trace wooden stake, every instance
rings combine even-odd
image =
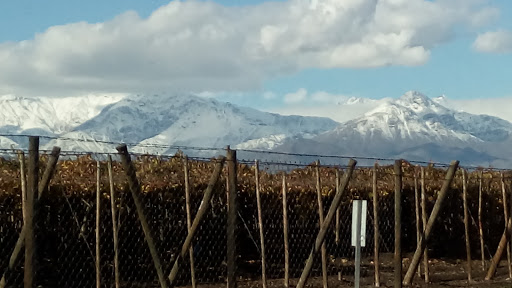
[[[509,216],[509,218],[507,222],[507,227],[503,233],[496,252],[492,259],[491,258],[491,263],[488,271],[486,275],[485,280],[491,280],[493,277],[496,271],[497,266],[499,263],[501,259],[506,247],[509,240],[509,236],[512,232],[512,220]]]
[[[416,219],[417,245],[419,244],[422,231],[421,226],[420,210],[420,198],[418,186],[418,179],[417,174],[418,170],[416,169],[415,168],[413,177],[414,183],[415,209]],[[419,277],[421,277],[421,265],[418,265],[418,269],[417,272]]]
[[[481,260],[482,270],[485,271],[485,257],[483,232],[482,215],[482,183],[483,175],[482,171],[480,171],[479,178],[479,194],[478,211],[478,215],[479,235],[480,240],[481,256]]]
[[[53,177],[60,153],[60,147],[53,147],[52,151],[49,158],[44,172],[39,183],[38,190],[38,200],[41,199],[42,195],[46,193],[48,189],[50,181]]]
[[[335,222],[336,220],[335,227],[335,243],[338,251],[339,251],[340,245],[340,210],[338,207],[336,210],[336,217]],[[335,189],[335,193],[337,194],[339,193],[340,177],[340,172],[337,168],[336,170]],[[341,267],[338,267],[338,280],[340,281],[342,280],[342,276]]]
[[[267,288],[266,273],[266,260],[265,251],[264,230],[262,216],[262,206],[261,201],[259,177],[259,163],[257,159],[255,162],[255,178],[256,194],[257,202],[258,218],[258,222],[260,237],[261,260],[262,270],[262,287]]]
[[[54,146],[48,160],[46,168],[40,183],[39,183],[37,200],[36,202],[40,200],[43,194],[46,190],[53,175],[60,153],[60,147]],[[27,231],[27,227],[24,225],[19,236],[14,249],[9,260],[9,264],[5,269],[2,275],[0,282],[0,288],[6,287],[6,281],[5,279],[7,271],[12,270],[22,253],[20,252],[25,244],[25,239]]]
[[[23,219],[27,218],[26,217],[26,210],[25,206],[26,204],[27,190],[26,185],[27,187],[27,182],[25,170],[26,170],[25,163],[25,156],[23,151],[19,151],[18,153],[18,157],[20,164],[20,175],[22,203],[22,211]]]
[[[428,217],[426,202],[426,193],[425,176],[425,172],[424,167],[420,167],[420,174],[421,181],[420,179],[421,191],[421,196],[422,218],[422,237],[424,237],[424,233],[426,225],[427,225]],[[424,275],[425,283],[429,283],[430,282],[429,277],[429,271],[428,248],[428,243],[425,243],[425,252],[423,253],[424,267]]]
[[[462,175],[463,197],[464,216],[465,236],[465,240],[467,259],[467,265],[468,283],[472,281],[472,262],[470,242],[469,227],[469,213],[467,199],[467,174],[466,170],[462,170]]]
[[[430,238],[431,231],[442,206],[447,195],[452,181],[459,164],[459,161],[452,161],[450,166],[447,172],[445,180],[441,189],[439,193],[438,198],[434,206],[428,221],[424,228],[424,234],[420,239],[420,244],[417,248],[411,261],[411,263],[404,278],[403,285],[409,285],[411,284],[417,268],[419,264],[420,258],[423,253]]]
[[[510,197],[509,200],[509,205],[508,203],[509,209],[509,217],[512,217],[512,197]],[[511,253],[512,254],[512,241],[509,240],[512,239],[512,231],[508,231],[510,232],[508,244],[506,245],[511,246],[509,249],[511,249]],[[512,255],[511,255],[511,259],[512,257]],[[505,176],[504,179],[505,181]],[[511,191],[510,193],[512,193]],[[512,259],[510,260],[512,261]],[[512,263],[511,264],[512,266]]]
[[[115,287],[120,288],[119,264],[118,257],[118,230],[116,214],[116,208],[114,183],[113,179],[112,158],[109,154],[108,157],[108,162],[107,164],[109,180],[110,195],[111,201],[111,211],[112,217],[113,233],[114,255],[114,265]]]
[[[36,271],[34,266],[35,250],[36,249],[34,227],[33,221],[35,217],[35,199],[38,187],[39,144],[39,137],[29,136],[29,160],[28,165],[27,194],[25,208],[26,209],[25,213],[26,217],[24,220],[24,226],[26,227],[25,246],[24,284],[24,287],[35,287],[34,279]]]
[[[231,150],[229,146],[227,148],[227,159],[226,157],[228,172],[228,187],[227,200],[228,204],[227,219],[227,288],[236,288],[236,232],[237,222],[236,224],[237,216],[237,165],[236,150]]]
[[[357,161],[353,159],[350,159],[347,170],[344,176],[338,192],[335,196],[331,205],[318,234],[316,238],[314,246],[310,252],[309,256],[306,262],[305,266],[298,283],[296,287],[299,288],[303,288],[305,285],[313,266],[313,262],[314,258],[318,253],[325,239],[326,234],[330,224],[332,223],[336,209],[338,209],[342,199],[341,199],[345,191],[352,176]]]
[[[505,224],[505,230],[507,226],[508,213],[509,211],[508,207],[508,203],[506,190],[503,173],[502,171],[500,175],[501,181],[501,185],[503,201],[504,214]],[[510,246],[507,242],[507,261],[509,273],[509,278],[512,278],[511,254]]]
[[[324,220],[324,217],[322,195],[321,187],[320,172],[320,162],[318,159],[316,162],[316,181],[317,199],[318,203],[319,223],[319,227],[323,227],[322,226]],[[323,243],[321,247],[322,269],[323,283],[323,287],[326,288],[328,287],[327,260],[327,253],[325,243]]]
[[[401,169],[402,161],[397,159],[394,164],[395,184],[395,194],[394,198],[395,200],[394,204],[395,218],[395,238],[394,261],[394,288],[402,288],[402,262],[401,239],[401,204],[402,182],[402,167]]]
[[[287,190],[286,179],[286,175],[283,171],[282,178],[282,190],[283,212],[283,229],[284,243],[285,265],[284,270],[285,268],[284,275],[284,286],[285,288],[289,288],[289,255],[288,224],[287,201]]]
[[[190,231],[187,236],[182,246],[180,253],[175,260],[171,271],[168,277],[170,284],[170,288],[174,287],[177,274],[182,261],[188,252],[192,242],[192,240],[204,216],[208,210],[210,206],[210,202],[213,195],[213,191],[220,177],[225,160],[225,157],[218,157],[216,160],[216,165],[207,187],[204,193],[202,201],[197,213],[192,223]]]
[[[377,171],[378,165],[376,162],[373,167],[373,177],[372,181],[373,193],[373,204],[374,224],[374,265],[375,283],[375,287],[380,287],[380,266],[379,253],[380,239],[379,220],[378,205],[379,197],[377,187]]]
[[[189,170],[188,157],[184,156],[183,162],[184,172],[185,195],[186,205],[187,230],[189,234],[191,230],[192,219],[191,221],[190,187]],[[189,250],[190,268],[192,288],[196,288],[195,268],[195,264],[192,244]]]
[[[138,217],[144,232],[146,242],[147,242],[153,262],[159,281],[160,286],[163,288],[167,288],[167,284],[163,272],[162,267],[154,241],[151,232],[150,228],[145,217],[143,205],[139,197],[141,193],[141,189],[136,175],[136,171],[128,153],[127,147],[124,143],[116,148],[120,154],[123,167],[124,171],[125,169],[126,178],[128,182],[131,194],[135,204],[138,215]]]
[[[96,186],[97,186],[96,197],[96,227],[95,231],[96,241],[96,264],[96,287],[99,288],[101,287],[101,269],[100,238],[100,231],[101,201],[100,178],[100,163],[101,162],[97,161]]]

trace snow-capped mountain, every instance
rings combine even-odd
[[[5,134],[13,133],[18,134],[40,132],[46,135],[60,134],[69,131],[96,116],[108,105],[120,101],[123,97],[119,95],[99,96],[91,95],[80,97],[54,98],[27,98],[11,95],[5,95],[0,97],[0,129],[0,133]]]
[[[61,99],[37,99],[6,97],[0,99],[1,103],[10,108],[0,111],[0,134],[57,135],[64,138],[81,139],[93,139],[121,143],[139,143],[140,147],[133,148],[134,152],[167,153],[166,148],[146,147],[147,143],[154,144],[204,147],[223,147],[227,145],[235,146],[242,143],[248,148],[257,149],[269,147],[267,142],[257,139],[304,136],[309,137],[334,128],[339,124],[327,118],[294,116],[286,116],[258,111],[254,109],[241,107],[207,98],[188,95],[136,95],[128,97],[117,98]],[[115,147],[104,143],[61,140],[54,140],[44,144],[47,148],[55,144],[66,150],[83,151],[113,152]],[[27,140],[18,137],[4,138],[0,144],[12,145]]]
[[[418,92],[411,91],[406,93],[400,98],[386,102],[362,116],[343,123],[334,129],[309,139],[298,139],[286,141],[276,150],[300,153],[318,153],[320,149],[324,154],[339,155],[351,155],[385,157],[447,162],[456,158],[463,161],[467,164],[500,164],[506,159],[512,158],[510,153],[496,148],[511,142],[512,123],[493,116],[470,114],[449,109]]]
[[[285,152],[330,155],[349,155],[442,162],[457,159],[468,165],[482,165],[507,166],[512,159],[512,152],[509,148],[512,144],[512,123],[496,117],[466,113],[443,105],[447,98],[441,97],[431,99],[418,92],[411,91],[396,99],[387,98],[378,100],[351,98],[339,103],[340,113],[358,105],[366,105],[369,111],[342,123],[321,117],[285,116],[242,107],[208,98],[189,95],[120,95],[92,96],[77,98],[26,98],[11,96],[0,96],[0,134],[24,134],[58,136],[58,140],[41,139],[43,150],[56,145],[67,151],[115,152],[113,143],[134,143],[130,151],[142,153],[174,153],[175,149],[168,149],[169,145],[189,147],[214,147],[219,148],[230,145],[236,149],[253,150],[268,150]],[[26,147],[27,141],[24,137],[0,137],[0,149]],[[288,157],[265,155],[266,160],[279,160],[294,161]],[[245,150],[245,160],[263,157]],[[73,141],[65,139],[94,139],[102,141]],[[301,163],[317,159],[301,158]]]

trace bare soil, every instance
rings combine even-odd
[[[466,287],[512,287],[512,282],[508,277],[509,273],[506,260],[501,261],[493,280],[485,281],[484,278],[490,261],[486,261],[486,270],[484,271],[480,260],[472,260],[472,282],[468,284],[467,265],[466,261],[443,259],[430,259],[429,267],[430,283],[425,283],[424,278],[420,278],[416,272],[413,284],[409,287],[429,287],[433,288]],[[339,261],[343,268],[344,273],[340,281],[337,275],[331,275],[328,279],[328,287],[354,287],[353,266],[353,261]],[[393,276],[393,254],[381,255],[380,275],[381,287],[394,287]],[[361,274],[360,287],[374,287],[374,275],[373,262],[369,259],[363,259],[361,267]],[[241,279],[237,282],[237,287],[262,287],[261,280],[257,281],[245,281]],[[307,282],[306,287],[323,287],[322,277],[310,277]],[[268,287],[284,287],[283,279],[271,279],[267,281]],[[409,264],[411,254],[403,257],[403,274],[404,276]],[[225,287],[225,283],[218,284],[198,285],[202,288],[210,288]],[[298,279],[290,279],[290,287],[296,287]],[[423,263],[421,263],[422,269],[423,272]],[[350,275],[347,271],[351,271]]]

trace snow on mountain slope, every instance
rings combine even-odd
[[[324,153],[338,155],[352,155],[386,157],[411,156],[422,156],[420,160],[428,161],[434,158],[439,160],[441,154],[448,155],[449,148],[456,155],[456,151],[462,150],[468,152],[464,160],[476,164],[480,164],[486,161],[492,161],[496,158],[511,157],[503,151],[496,151],[495,147],[499,144],[509,141],[512,130],[512,123],[495,117],[484,115],[477,115],[451,110],[437,103],[419,92],[409,91],[398,99],[386,102],[362,116],[344,123],[332,130],[321,134],[306,142],[301,140],[287,141],[275,150],[304,153],[309,153],[321,144],[330,148],[324,149]],[[440,150],[431,147],[444,147],[443,154]],[[473,149],[476,153],[469,153],[469,149]],[[301,142],[309,144],[301,146]],[[446,162],[453,159],[443,159]]]
[[[11,95],[2,95],[0,99],[0,133],[4,134],[13,133],[21,134],[24,133],[30,134],[35,131],[40,132],[46,135],[54,135],[69,131],[86,121],[98,115],[105,106],[119,101],[124,96],[120,95],[108,95],[101,96],[91,95],[80,97],[54,98],[27,98]]]
[[[449,162],[448,156],[458,157],[467,164],[502,164],[512,160],[512,152],[509,148],[512,144],[512,124],[500,118],[457,111],[442,105],[443,98],[431,99],[417,92],[411,91],[396,99],[371,100],[362,98],[345,99],[340,107],[364,104],[374,108],[356,118],[341,124],[327,118],[295,116],[284,116],[241,107],[207,98],[187,95],[112,95],[75,98],[42,98],[38,99],[7,96],[0,96],[0,134],[28,134],[47,135],[79,139],[94,139],[118,143],[123,142],[136,144],[130,151],[144,153],[174,153],[172,149],[147,146],[154,144],[201,147],[222,147],[229,145],[237,149],[256,150],[269,150],[298,153],[371,156]],[[62,146],[63,150],[84,151],[114,152],[114,144],[90,141],[41,140],[42,149],[47,149],[54,145]],[[5,149],[26,147],[26,138],[0,136],[0,146]],[[248,154],[252,159],[258,155]]]
[[[154,148],[148,149],[145,145],[150,144],[175,145],[201,147],[223,147],[227,145],[235,146],[241,143],[246,143],[244,147],[254,149],[272,146],[263,139],[272,135],[282,135],[286,137],[301,135],[317,134],[335,128],[339,123],[327,118],[292,116],[284,116],[236,106],[229,103],[223,103],[210,98],[205,98],[187,95],[138,95],[125,98],[118,102],[106,107],[95,117],[74,128],[67,133],[63,133],[62,137],[96,139],[115,142],[140,143],[133,151],[153,153],[166,153],[165,149]],[[75,150],[111,151],[114,147],[95,142],[85,143],[56,140],[50,144],[70,147]]]

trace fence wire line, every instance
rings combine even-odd
[[[38,226],[42,228],[38,237],[42,253],[38,259],[44,259],[41,271],[55,271],[41,276],[40,280],[58,287],[94,287],[94,258],[90,255],[94,244],[95,190],[64,191],[62,187],[70,180],[95,183],[94,175],[84,170],[77,171],[84,174],[65,175],[65,169],[57,173],[50,190],[51,197],[43,198]],[[187,232],[181,156],[169,158],[152,166],[143,157],[135,161],[140,182],[142,186],[154,185],[155,177],[151,178],[151,173],[159,173],[166,185],[158,189],[143,190],[141,197],[147,219],[166,273],[178,254]],[[290,246],[290,277],[298,277],[319,230],[318,208],[313,165],[303,165],[296,173],[286,173],[288,200],[287,204]],[[125,188],[124,174],[118,163],[114,163],[115,201],[119,213],[117,222],[120,240],[120,270],[123,287],[151,286],[155,282],[156,276],[132,198]],[[226,175],[223,174],[210,205],[210,210],[193,241],[193,253],[198,283],[218,283],[225,280],[226,270],[226,227]],[[340,207],[339,238],[336,242],[336,222],[331,225],[325,242],[329,258],[328,268],[330,276],[341,272],[344,277],[352,273],[354,251],[350,244],[351,204],[353,199],[369,199],[367,227],[368,231],[367,245],[363,250],[363,262],[367,273],[372,269],[373,221],[371,187],[365,179],[371,174],[366,168],[359,168],[352,178],[360,181],[348,184],[351,192],[347,194]],[[244,163],[238,163],[239,179],[237,244],[239,251],[237,263],[238,274],[244,281],[258,280],[261,272],[259,225],[257,218],[254,171],[243,168]],[[282,188],[279,180],[282,175],[262,172],[260,176],[262,194],[264,239],[267,255],[267,274],[270,279],[281,279],[284,273],[283,252],[283,229]],[[101,226],[101,272],[103,281],[111,283],[113,270],[112,257],[112,226],[110,196],[103,166],[101,182],[102,201]],[[20,220],[19,196],[15,195],[1,195],[0,222],[2,226],[2,255],[9,255],[20,229],[10,224]],[[379,198],[379,227],[381,234],[381,252],[383,256],[392,252],[394,239],[394,226],[393,193],[379,186],[379,191],[383,193]],[[202,192],[214,161],[191,163],[191,209],[194,216],[202,200]],[[322,166],[321,184],[324,213],[329,209],[335,190],[335,166]],[[415,244],[414,221],[403,224],[404,251],[411,251]],[[486,211],[486,236],[502,224],[495,216],[499,214],[490,203]],[[459,235],[452,231],[453,227],[440,225],[434,233],[441,238],[445,237],[462,247]],[[178,284],[190,285],[189,263],[186,258],[178,277]],[[411,188],[404,180],[404,213],[411,216],[413,212],[410,200]],[[433,198],[428,201],[430,208],[435,200],[436,183],[443,181],[445,171],[441,169],[441,177],[433,178],[433,187],[426,192]],[[379,166],[379,183],[392,185],[389,176],[395,176]],[[9,283],[18,283],[22,271],[19,267],[9,275]],[[446,245],[446,241],[438,241],[430,249],[436,253],[449,253],[440,244]],[[313,278],[322,275],[320,262],[316,261],[312,274]],[[0,171],[0,178],[19,182],[20,178],[7,177],[6,171]],[[452,203],[447,212],[459,214],[458,203]],[[280,170],[285,164],[268,162],[264,164]],[[496,243],[486,242],[486,256]],[[95,168],[95,160],[89,160],[89,167]],[[404,178],[410,181],[414,176],[405,173]],[[3,269],[5,257],[0,257],[0,262]],[[473,206],[470,216],[476,215]],[[384,267],[392,267],[388,260]]]
[[[342,159],[346,160],[351,159],[381,161],[390,161],[401,160],[401,159],[381,157],[350,156],[348,155],[326,155],[318,154],[296,153],[263,150],[243,149],[237,149],[237,151],[261,154],[277,155],[301,157],[313,157],[322,159],[325,158]],[[131,147],[152,148],[161,148],[181,150],[210,151],[222,151],[226,150],[226,147],[203,147],[195,146],[173,145],[168,145],[156,143],[133,143],[127,142],[123,144]],[[115,145],[121,144],[120,142],[103,140],[88,138],[75,138],[60,136],[37,135],[21,134],[0,134],[0,137],[25,137],[36,136],[43,139],[69,141],[79,142],[96,143]],[[416,160],[406,160],[411,163],[418,164],[434,165],[438,167],[449,167],[451,163],[445,163],[432,161]],[[478,166],[464,165],[463,167],[467,169],[482,169]],[[97,152],[98,155],[111,155],[116,153],[107,153]],[[510,170],[506,168],[492,168],[495,170]],[[93,152],[77,152],[88,154]],[[139,153],[140,155],[144,155],[146,153]],[[71,154],[73,151],[69,151]]]

